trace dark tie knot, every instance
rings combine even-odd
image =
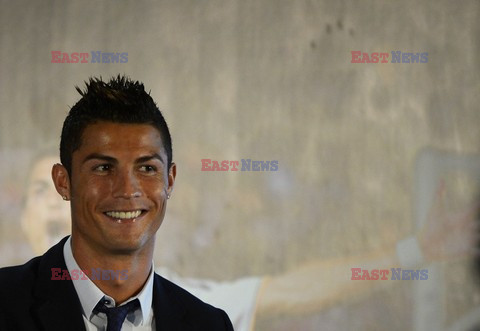
[[[124,305],[116,307],[109,308],[105,306],[103,297],[98,303],[94,309],[94,312],[104,312],[107,316],[107,331],[120,331],[124,321],[126,317],[129,313],[134,311],[139,308],[140,304],[138,299],[133,300]]]

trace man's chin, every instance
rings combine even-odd
[[[146,248],[147,244],[146,242],[137,237],[133,240],[129,240],[122,238],[118,238],[118,240],[113,241],[109,241],[105,248],[112,254],[117,255],[131,255],[137,253],[142,250]]]

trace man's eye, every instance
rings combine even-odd
[[[156,172],[156,167],[149,165],[144,165],[140,166],[139,170],[143,172],[150,173]]]
[[[94,170],[100,172],[105,172],[111,169],[111,166],[107,164],[101,164],[103,165],[99,165],[95,167],[94,166]]]

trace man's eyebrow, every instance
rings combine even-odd
[[[158,159],[162,164],[164,163],[162,158],[161,157],[158,153],[154,153],[154,154],[141,157],[136,160],[136,163],[142,163],[147,162],[153,159]]]
[[[94,159],[101,160],[111,163],[117,163],[117,160],[114,158],[113,157],[97,153],[92,153],[85,157],[82,163],[84,163],[90,160]]]

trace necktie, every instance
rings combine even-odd
[[[110,308],[106,307],[104,303],[103,297],[99,302],[94,309],[94,312],[104,312],[107,316],[107,327],[106,331],[120,331],[122,327],[124,321],[127,315],[131,312],[136,310],[140,306],[138,298],[124,305],[116,307]]]

